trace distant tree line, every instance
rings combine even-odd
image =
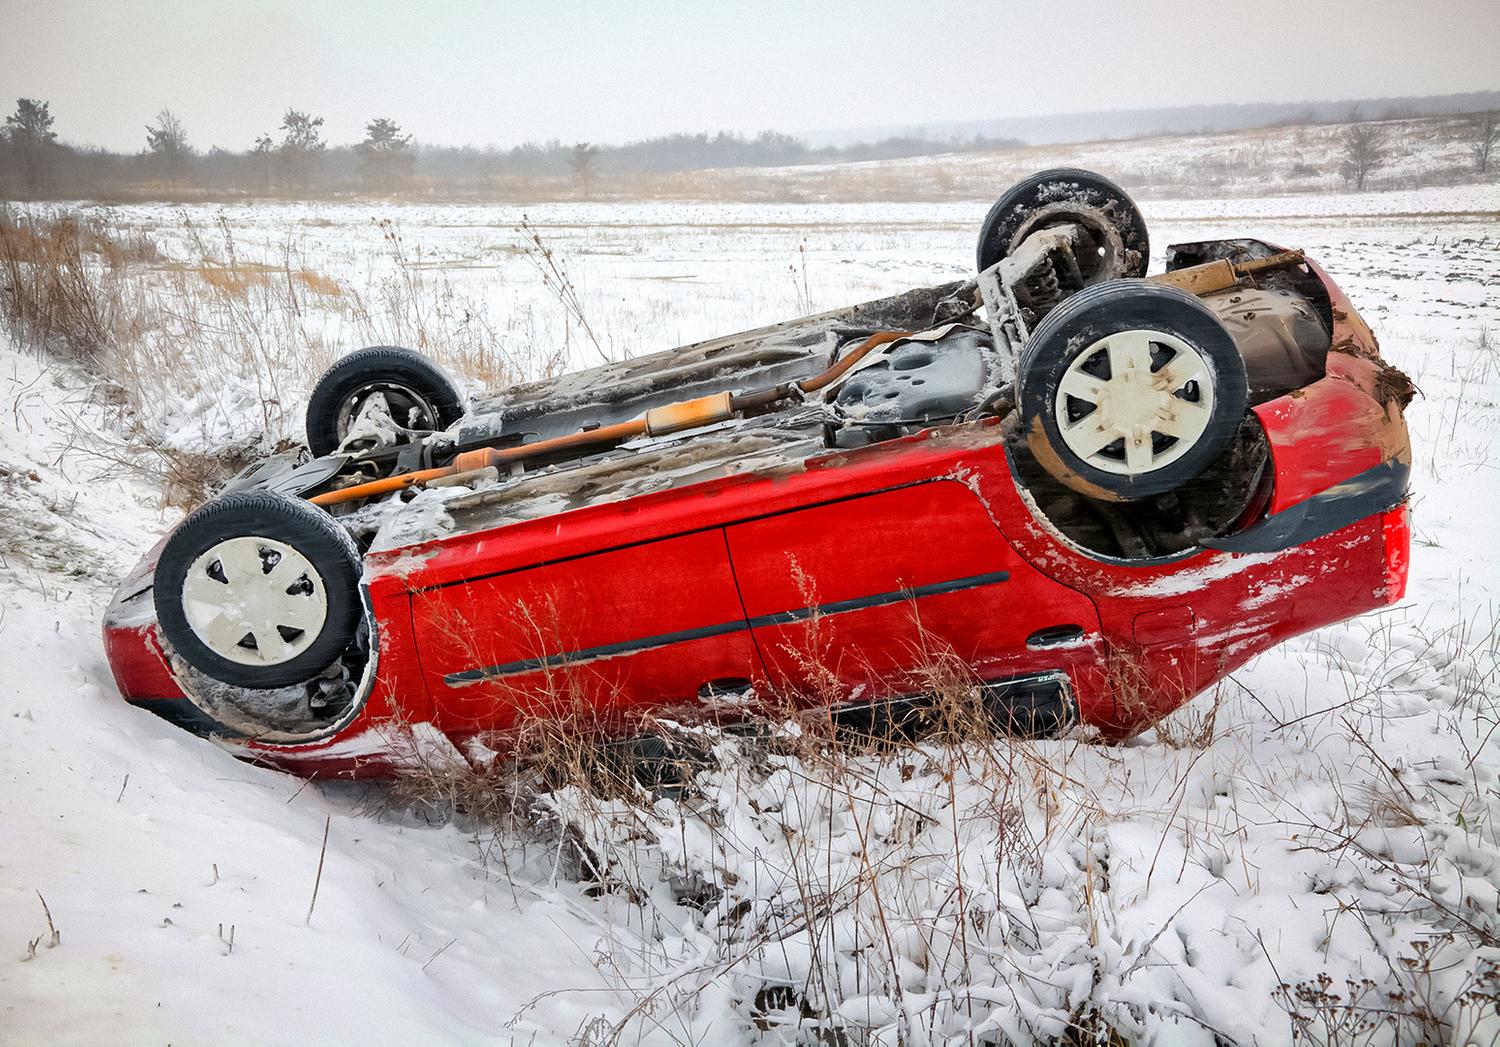
[[[772,130],[749,136],[733,133],[679,133],[616,145],[554,140],[508,148],[423,146],[393,119],[379,116],[366,123],[364,139],[354,144],[330,145],[322,139],[323,117],[288,108],[277,127],[259,135],[248,149],[195,148],[182,121],[166,107],[143,130],[142,149],[134,155],[62,143],[48,101],[22,97],[0,127],[0,199],[220,199],[265,196],[316,198],[365,193],[454,198],[502,199],[526,182],[589,200],[613,178],[624,180],[698,170],[888,159],[948,152],[1004,149],[1023,145],[1018,139],[981,136],[942,140],[908,135],[846,146],[814,148],[794,136]],[[1392,159],[1386,126],[1360,118],[1357,108],[1346,114],[1338,167],[1347,184],[1359,191]],[[1500,132],[1500,112],[1488,110],[1463,117],[1474,169],[1483,177],[1496,163]]]
[[[323,117],[288,108],[279,126],[258,136],[248,149],[195,148],[181,120],[165,107],[144,130],[142,150],[135,154],[71,146],[61,142],[47,101],[22,97],[0,133],[0,197],[14,199],[276,195],[315,198],[357,192],[481,195],[502,190],[506,180],[556,178],[586,199],[612,175],[646,175],[732,167],[756,167],[894,158],[957,151],[989,150],[1021,146],[1020,140],[979,136],[941,141],[917,137],[894,137],[842,147],[811,148],[801,139],[772,130],[749,136],[732,133],[679,133],[617,145],[547,141],[508,148],[423,146],[391,118],[373,118],[366,126],[363,141],[332,146],[322,138]]]

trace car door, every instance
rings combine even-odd
[[[735,524],[727,528],[730,555],[769,686],[827,702],[831,682],[850,698],[920,692],[924,670],[954,657],[989,681],[1060,669],[1070,671],[1100,664],[1099,619],[1090,599],[1042,575],[1011,548],[976,495],[963,483],[945,478]]]
[[[695,701],[705,683],[750,678],[759,665],[731,572],[722,529],[716,528],[471,579],[413,593],[413,625],[425,677],[443,728],[459,733],[508,728],[522,712],[570,716]]]

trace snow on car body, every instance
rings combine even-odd
[[[1405,378],[1381,361],[1372,334],[1318,266],[1251,239],[1174,246],[1166,275],[1143,281],[1147,241],[1138,213],[1110,183],[1081,172],[1044,172],[1003,196],[980,235],[980,282],[988,324],[972,321],[980,302],[974,281],[943,285],[481,397],[467,411],[386,349],[350,357],[308,426],[316,461],[263,463],[159,546],[121,587],[104,623],[109,656],[124,698],[254,757],[303,773],[385,774],[406,757],[413,738],[486,747],[528,718],[586,709],[626,723],[642,711],[724,716],[767,694],[836,706],[835,715],[920,696],[935,657],[969,666],[1001,728],[1040,734],[1081,722],[1114,737],[1140,730],[1281,640],[1398,600],[1407,567]],[[346,635],[285,626],[267,641],[251,596],[215,601],[245,536],[257,537],[266,579],[288,569],[265,613],[316,623],[347,610]],[[288,502],[282,531],[253,523]],[[167,593],[155,571],[163,549],[174,564]],[[299,598],[323,599],[310,618]]]

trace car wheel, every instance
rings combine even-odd
[[[253,689],[281,687],[313,679],[337,660],[353,641],[360,618],[359,583],[361,572],[360,554],[349,536],[329,515],[306,502],[267,492],[246,492],[211,501],[188,516],[165,544],[155,572],[153,594],[159,625],[166,641],[187,664],[222,683]]]
[[[1080,225],[1091,242],[1075,253],[1086,284],[1117,278],[1144,276],[1149,262],[1149,243],[1145,221],[1130,197],[1118,186],[1099,175],[1082,169],[1059,168],[1040,172],[1008,189],[989,211],[982,223],[977,248],[977,265],[980,273],[1012,253],[1028,236],[1039,230],[1069,223]]]
[[[316,457],[337,451],[367,400],[374,394],[384,395],[392,417],[403,428],[428,432],[445,429],[463,415],[462,397],[449,378],[429,359],[411,350],[392,346],[374,346],[351,353],[334,364],[319,380],[310,396],[306,418],[307,443]]]
[[[1165,493],[1198,476],[1224,452],[1240,426],[1249,402],[1245,366],[1232,337],[1199,299],[1177,288],[1132,279],[1096,284],[1065,301],[1042,319],[1022,351],[1017,401],[1027,445],[1046,470],[1070,488],[1100,499],[1125,500]]]

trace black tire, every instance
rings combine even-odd
[[[1038,325],[1021,353],[1017,400],[1020,424],[1035,458],[1060,482],[1088,496],[1115,501],[1147,497],[1171,491],[1200,475],[1223,454],[1243,422],[1249,399],[1245,366],[1235,342],[1215,316],[1195,296],[1174,287],[1137,280],[1115,280],[1089,287],[1057,306]],[[1150,430],[1152,455],[1161,454],[1164,464],[1131,475],[1093,466],[1067,444],[1058,421],[1059,384],[1076,360],[1082,368],[1098,365],[1098,354],[1105,353],[1104,369],[1109,370],[1107,351],[1096,348],[1101,340],[1124,331],[1160,332],[1184,343],[1201,358],[1211,388],[1204,391],[1196,380],[1167,395],[1207,404],[1208,421],[1194,441],[1174,451],[1178,438]],[[1151,343],[1151,373],[1158,373],[1175,358],[1176,349],[1156,340]],[[1092,408],[1086,401],[1067,398],[1063,404],[1063,413],[1084,420]],[[1112,458],[1112,443],[1097,454]],[[1122,439],[1120,467],[1126,469]]]
[[[313,679],[339,659],[355,637],[362,611],[358,588],[362,572],[361,557],[350,536],[328,514],[307,502],[262,491],[233,494],[208,503],[189,515],[168,540],[158,560],[153,583],[153,596],[160,629],[169,646],[194,669],[226,684],[253,689],[284,687]],[[188,573],[198,559],[219,544],[234,538],[263,538],[291,547],[317,570],[326,607],[324,619],[311,641],[294,657],[273,664],[247,665],[216,653],[189,622],[183,594]],[[317,583],[309,579],[308,595],[315,595]]]
[[[360,402],[372,392],[400,390],[402,398],[415,398],[411,408],[415,418],[396,418],[397,423],[412,429],[444,430],[465,413],[461,396],[445,373],[426,357],[409,349],[392,346],[371,346],[343,357],[325,372],[311,392],[306,415],[307,442],[315,457],[332,453],[340,446]]]
[[[1082,225],[1093,237],[1099,250],[1096,260],[1083,253],[1078,258],[1087,284],[1117,278],[1145,276],[1149,260],[1149,241],[1145,221],[1133,201],[1121,188],[1096,173],[1074,168],[1056,168],[1037,173],[1007,190],[991,208],[981,225],[976,258],[980,273],[1009,255],[1027,236],[1040,229],[1071,222]]]

